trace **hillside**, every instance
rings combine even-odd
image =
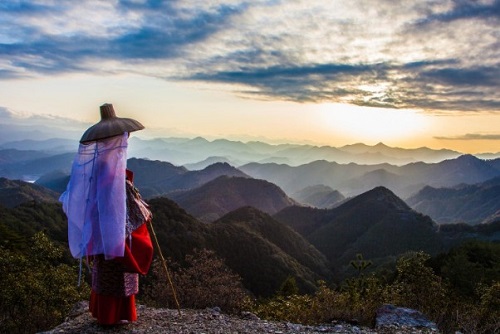
[[[377,187],[350,200],[331,210],[316,210],[308,208],[287,208],[274,217],[280,221],[295,228],[300,232],[339,269],[346,265],[359,253],[379,264],[384,262],[390,258],[410,250],[423,250],[431,254],[435,254],[443,248],[437,232],[437,225],[430,219],[414,211],[391,191],[382,187]],[[310,218],[304,220],[297,218],[303,216]]]
[[[241,177],[221,176],[197,188],[185,191],[173,192],[166,195],[176,202],[188,212],[198,219],[204,222],[210,222],[215,220],[232,211],[245,206],[251,206],[269,214],[273,214],[288,206],[296,204],[293,200],[288,197],[279,187],[267,181]]]
[[[448,223],[458,223],[463,222],[473,225],[481,223],[493,215],[500,211],[500,176],[485,182],[472,185],[462,185],[451,188],[436,188],[428,186],[424,188],[406,201],[417,211],[430,216],[435,221],[441,224]]]
[[[345,199],[345,198],[338,190],[334,190],[330,187],[322,185],[313,185],[315,186],[310,186],[292,194],[291,193],[291,197],[298,202],[306,205],[318,208],[332,208]]]
[[[204,248],[215,250],[218,255],[225,260],[227,265],[241,276],[245,286],[258,296],[268,296],[275,292],[288,276],[296,277],[301,287],[306,291],[310,291],[315,284],[317,279],[328,277],[329,273],[327,262],[324,257],[299,235],[286,226],[273,220],[270,216],[253,208],[243,208],[232,213],[211,224],[205,224],[198,221],[173,202],[165,198],[156,198],[149,201],[154,215],[154,227],[163,251],[165,255],[181,262],[185,255],[191,253],[195,248],[199,249]]]
[[[54,202],[58,201],[58,194],[55,192],[44,187],[19,180],[11,180],[6,178],[0,177],[0,204],[6,207],[12,208],[24,203],[31,202]]]
[[[300,235],[285,225],[276,221],[270,216],[250,207],[245,207],[232,212],[210,225],[214,249],[224,257],[226,264],[242,276],[244,285],[253,292],[261,296],[271,296],[289,276],[295,277],[301,291],[306,292],[311,292],[315,289],[317,280],[329,278],[331,274],[328,268],[328,262],[325,257]]]

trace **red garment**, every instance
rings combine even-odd
[[[135,296],[125,297],[118,297],[100,294],[92,291],[89,305],[89,309],[93,317],[95,317],[100,324],[108,325],[117,323],[121,320],[136,321],[137,317],[135,303]],[[122,263],[132,272],[136,272],[140,274],[147,274],[152,260],[153,252],[153,247],[146,224],[143,224],[132,233],[132,247],[126,239],[125,253],[124,257],[114,259],[110,261],[118,261]]]

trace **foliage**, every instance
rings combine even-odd
[[[394,304],[412,308],[419,310],[438,323],[445,318],[449,300],[448,296],[449,292],[447,288],[440,277],[435,274],[432,268],[426,265],[431,256],[423,252],[410,252],[398,258],[396,269],[396,276],[395,280],[391,285],[388,301]]]
[[[49,329],[61,323],[71,308],[77,301],[88,298],[89,290],[87,284],[77,288],[78,274],[78,269],[60,262],[64,254],[63,248],[56,246],[44,233],[38,232],[32,239],[32,243],[26,254],[0,247],[0,332],[8,333],[26,333]]]
[[[369,326],[374,324],[376,310],[382,305],[388,303],[419,310],[435,322],[444,333],[459,331],[463,333],[495,333],[500,327],[500,285],[497,275],[495,280],[477,284],[475,288],[477,299],[467,299],[457,291],[455,286],[435,273],[429,265],[430,256],[422,252],[411,252],[399,257],[393,279],[388,281],[375,274],[365,275],[364,271],[370,263],[360,255],[351,263],[358,272],[357,276],[346,280],[337,288],[328,287],[325,282],[320,282],[318,290],[312,295],[295,295],[285,296],[278,294],[273,298],[261,301],[254,306],[255,313],[265,319],[287,321],[294,321],[306,324],[315,324],[329,322],[334,319],[351,322],[355,321]],[[468,274],[456,272],[458,276]],[[461,269],[467,270],[468,266]]]
[[[467,298],[476,299],[480,297],[477,287],[480,285],[490,285],[500,277],[500,244],[488,243],[475,241],[471,241],[453,249],[446,255],[441,258],[441,263],[438,263],[441,276],[449,281],[455,289]]]
[[[286,280],[284,281],[280,287],[277,292],[277,295],[287,297],[287,296],[296,295],[299,293],[299,289],[295,277],[291,276],[288,276]]]
[[[194,254],[186,256],[185,261],[188,266],[182,267],[175,263],[170,266],[171,271],[170,275],[181,307],[199,309],[218,306],[223,310],[231,313],[240,311],[249,300],[249,294],[243,287],[240,277],[229,269],[219,257],[212,251],[204,249],[199,251],[195,250]],[[168,278],[161,261],[156,260],[153,265],[150,283],[145,289],[144,298],[146,303],[163,307],[176,307],[172,288],[169,283]]]

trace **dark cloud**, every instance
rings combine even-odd
[[[496,66],[494,67],[482,67],[465,69],[461,68],[444,68],[422,72],[420,75],[424,81],[435,81],[443,84],[456,85],[458,86],[463,85],[486,86],[500,86],[500,67]]]
[[[463,19],[479,18],[480,19],[500,19],[500,0],[496,0],[490,4],[483,4],[473,0],[454,0],[453,8],[449,11],[442,13],[431,15],[420,21],[419,24],[427,24],[435,21],[448,22]]]
[[[497,91],[500,81],[500,71],[498,67],[486,67],[465,69],[449,67],[457,63],[456,59],[410,63],[405,65],[383,64],[360,64],[356,65],[338,64],[319,64],[307,66],[257,68],[253,69],[243,68],[238,71],[228,71],[205,73],[198,73],[188,79],[213,82],[236,83],[258,88],[258,91],[250,90],[241,93],[301,102],[318,101],[347,102],[363,106],[399,108],[418,108],[434,110],[474,111],[487,110],[496,110],[500,108],[500,95]],[[364,85],[385,85],[389,87],[381,92],[374,92],[361,88]]]
[[[10,13],[16,15],[21,15],[46,14],[55,11],[53,7],[42,4],[36,4],[24,1],[2,1],[0,4],[0,10],[5,13]]]
[[[149,59],[162,58],[167,58],[181,55],[184,47],[188,45],[202,41],[216,32],[225,27],[225,23],[234,15],[241,13],[246,6],[245,5],[235,6],[221,5],[206,11],[200,11],[186,18],[178,13],[179,9],[173,6],[172,3],[159,1],[148,1],[141,9],[154,10],[157,14],[152,15],[152,20],[146,26],[142,27],[136,31],[126,34],[110,42],[111,48],[116,50],[115,56],[129,58]],[[123,0],[121,4],[127,8],[131,7],[137,9],[139,6]]]
[[[460,136],[450,137],[444,137],[438,136],[434,137],[435,139],[444,140],[500,140],[500,134],[478,134],[471,133]]]
[[[246,5],[234,6],[220,5],[209,10],[196,12],[191,15],[179,15],[173,1],[148,1],[144,4],[138,4],[128,1],[120,1],[120,11],[135,10],[147,12],[151,15],[149,20],[143,26],[111,39],[104,37],[91,37],[82,35],[58,36],[46,35],[32,27],[23,26],[17,34],[23,36],[34,36],[33,40],[0,44],[0,56],[9,57],[15,67],[22,69],[21,74],[26,70],[41,73],[59,73],[77,71],[95,71],[95,68],[83,68],[81,64],[83,60],[92,59],[132,60],[167,59],[181,56],[185,47],[194,43],[199,42],[223,28],[226,21],[232,16],[237,14],[244,9]],[[30,6],[26,8],[12,6],[8,8],[10,12],[41,15],[50,9],[43,7]]]

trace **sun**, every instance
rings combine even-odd
[[[356,106],[341,104],[324,104],[321,109],[325,124],[331,131],[335,131],[337,135],[348,137],[355,141],[361,141],[367,143],[404,141],[423,133],[428,128],[428,121],[424,115],[418,111],[405,109],[392,109]]]

